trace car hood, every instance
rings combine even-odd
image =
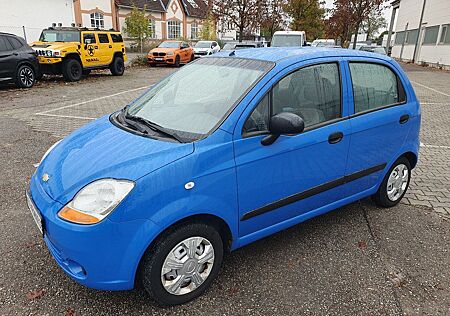
[[[155,48],[150,51],[150,53],[157,52],[167,53],[170,52],[174,52],[179,49],[177,48]]]
[[[43,48],[55,50],[61,50],[67,48],[71,46],[79,45],[81,43],[77,42],[34,42],[31,46],[31,47],[36,49],[40,48],[42,49]]]
[[[178,143],[153,139],[136,135],[121,129],[110,122],[109,117],[105,116],[79,129],[61,141],[47,156],[41,163],[36,172],[36,181],[39,181],[44,190],[55,200],[63,204],[68,203],[80,189],[91,182],[103,178],[127,179],[135,181],[151,172],[192,153],[194,147],[192,143]]]

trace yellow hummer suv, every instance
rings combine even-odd
[[[124,63],[127,59],[124,42],[120,32],[109,30],[92,29],[71,27],[51,27],[42,31],[39,41],[33,43],[31,47],[37,52],[42,74],[62,74],[66,81],[77,81],[81,79],[82,75],[88,75],[92,69],[110,69],[111,73],[116,76],[121,76],[124,72]]]

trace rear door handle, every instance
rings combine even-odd
[[[403,115],[402,115],[399,120],[399,123],[402,124],[406,123],[409,119],[409,115],[407,114]]]
[[[328,142],[331,144],[335,144],[339,142],[343,139],[344,136],[342,132],[337,132],[330,134],[328,138]]]

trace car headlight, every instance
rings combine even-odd
[[[87,185],[80,190],[71,201],[58,212],[58,216],[63,219],[70,222],[80,224],[94,224],[99,222],[109,215],[116,207],[129,193],[133,189],[135,185],[134,181],[124,180],[118,180],[109,178],[95,181]]]
[[[168,52],[167,55],[169,56],[173,56],[174,54],[174,52]]]
[[[61,51],[57,50],[55,51],[53,51],[53,56],[56,57],[61,57]]]
[[[49,148],[48,149],[44,154],[41,159],[39,163],[34,165],[36,167],[38,167],[42,162],[48,155],[62,140],[60,140],[55,143]]]

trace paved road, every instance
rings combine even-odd
[[[34,223],[28,212],[23,194],[27,182],[34,169],[31,165],[38,161],[47,148],[58,139],[94,118],[122,107],[142,92],[144,88],[173,71],[173,68],[130,69],[122,79],[100,73],[78,83],[67,84],[59,80],[48,80],[38,84],[36,88],[25,91],[0,86],[0,156],[2,175],[0,181],[0,315],[69,315],[74,312],[78,315],[275,315],[369,315],[450,315],[450,254],[448,248],[450,241],[450,174],[449,167],[450,142],[447,137],[450,132],[450,73],[413,66],[404,66],[423,104],[423,120],[421,157],[405,202],[394,209],[378,209],[368,200],[358,202],[302,224],[234,252],[227,258],[222,272],[210,291],[199,299],[186,305],[167,309],[158,308],[141,290],[125,292],[104,292],[87,289],[71,281],[56,265],[39,236]]]

